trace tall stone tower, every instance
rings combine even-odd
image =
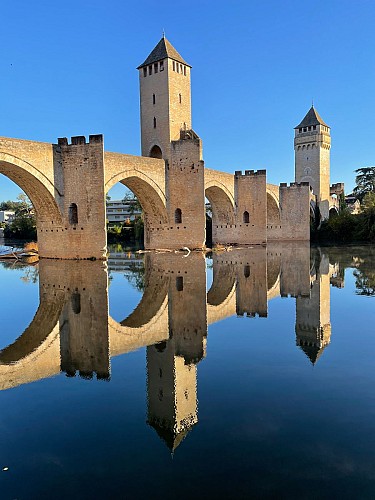
[[[181,131],[191,130],[191,106],[190,67],[164,36],[163,36],[162,38],[143,63],[138,67],[140,82],[141,139],[142,155],[170,160],[170,151],[171,141],[180,140]]]
[[[330,180],[330,147],[331,143],[330,132],[330,128],[321,118],[315,108],[312,106],[301,122],[295,129],[294,150],[295,148],[295,181],[299,183],[302,182],[309,182],[314,194],[323,219],[328,218],[329,214]]]
[[[304,297],[300,296],[296,298],[296,323],[295,327],[296,335],[296,343],[305,353],[313,364],[315,364],[325,348],[330,342],[331,331],[330,314],[330,286],[329,263],[328,257],[318,255],[315,259],[315,278],[312,285],[310,297]]]

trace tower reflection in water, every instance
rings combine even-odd
[[[193,252],[187,257],[177,254],[146,254],[144,260],[144,291],[142,300],[130,316],[119,323],[109,316],[108,299],[108,264],[101,262],[71,262],[43,260],[39,263],[40,305],[31,324],[16,341],[0,352],[0,388],[5,389],[54,375],[62,370],[69,377],[80,376],[86,379],[110,380],[110,358],[143,347],[147,348],[147,376],[148,422],[173,452],[189,431],[198,422],[197,401],[197,366],[206,355],[207,333],[208,325],[234,315],[267,318],[269,300],[279,296],[296,297],[296,343],[314,364],[330,341],[330,285],[343,286],[338,265],[330,265],[328,257],[304,244],[289,244],[237,250],[214,254],[212,259],[213,271],[213,282],[207,294],[206,287],[206,261],[203,254]]]

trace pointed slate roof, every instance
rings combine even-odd
[[[316,363],[322,354],[326,346],[323,346],[320,348],[316,346],[300,346],[301,350],[305,353],[310,360],[313,365]]]
[[[165,37],[163,36],[144,62],[136,68],[138,69],[151,64],[155,62],[169,58],[179,62],[187,66],[191,67],[182,57]]]
[[[300,128],[316,125],[323,125],[329,127],[322,119],[316,110],[313,105],[312,105],[310,109],[299,125],[296,126],[295,129]]]

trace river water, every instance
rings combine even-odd
[[[42,260],[38,265],[28,266],[6,262],[0,263],[0,479],[1,499],[55,498],[76,499],[111,498],[375,498],[375,251],[373,247],[327,248],[314,249],[298,244],[236,250],[205,256],[200,253],[139,254],[113,246],[108,263]]]

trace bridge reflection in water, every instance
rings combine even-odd
[[[108,303],[108,275],[107,264],[102,262],[42,260],[39,264],[39,282],[40,304],[32,322],[18,339],[0,352],[0,390],[6,389],[54,375],[63,370],[69,378],[78,374],[84,378],[110,380],[110,358],[147,346],[147,372],[148,422],[164,440],[170,449],[174,450],[198,420],[197,407],[197,365],[206,355],[207,333],[208,325],[234,315],[267,317],[269,300],[279,296],[296,297],[296,343],[305,353],[312,363],[316,362],[330,341],[330,282],[336,286],[342,286],[338,265],[330,265],[328,257],[304,244],[272,245],[213,254],[213,282],[207,294],[206,287],[206,260],[202,253],[192,253],[186,258],[178,254],[146,254],[144,259],[145,273],[145,289],[141,302],[129,317],[118,323],[110,317]]]

